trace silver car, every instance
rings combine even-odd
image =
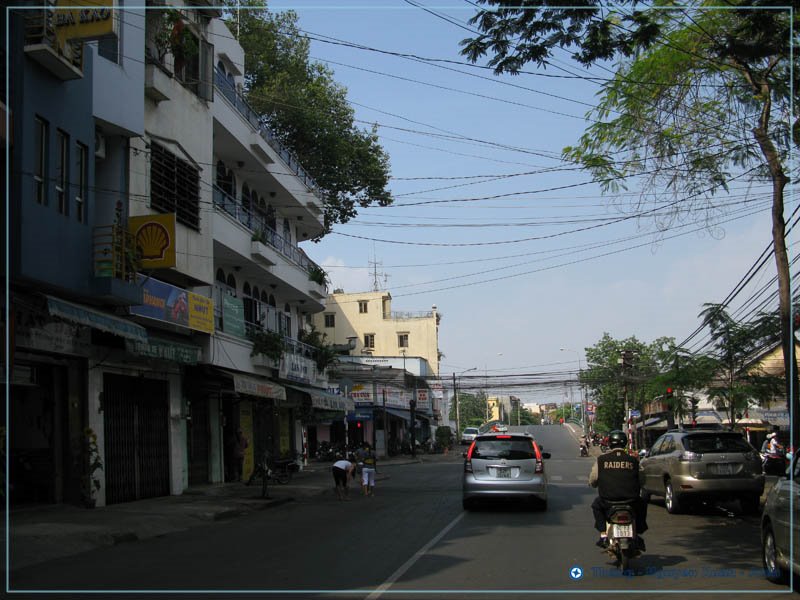
[[[469,510],[474,507],[476,501],[484,499],[515,498],[525,500],[543,509],[547,508],[547,483],[543,461],[551,455],[542,452],[533,438],[525,434],[492,433],[477,436],[465,454],[462,493],[462,502],[464,510]]]
[[[716,498],[738,499],[745,513],[758,513],[765,482],[759,453],[740,434],[731,431],[694,429],[669,431],[657,439],[640,464],[645,477],[642,496],[648,499],[650,495],[664,496],[666,509],[670,513],[678,513],[685,509],[692,500]]]
[[[479,432],[478,428],[469,427],[464,429],[461,436],[461,444],[469,444],[475,439]]]
[[[789,570],[795,573],[800,572],[800,485],[797,480],[800,476],[800,450],[795,455],[792,463],[793,477],[784,476],[779,479],[768,493],[761,521],[762,560],[766,578],[780,584],[788,581]],[[789,539],[793,539],[794,548],[792,553]]]

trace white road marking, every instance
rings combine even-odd
[[[366,597],[366,600],[377,600],[424,555],[437,543],[465,516],[466,512],[462,512],[432,539],[419,550],[393,573],[387,580],[375,589],[371,594]]]

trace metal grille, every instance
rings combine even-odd
[[[199,192],[200,180],[199,171],[188,162],[178,157],[160,145],[151,141],[151,162],[150,166],[151,186],[151,208],[167,213],[175,212],[177,221],[196,230],[200,229],[199,201]]]
[[[105,374],[104,379],[104,411],[106,495],[107,505],[169,494],[169,447],[168,384],[164,381]]]

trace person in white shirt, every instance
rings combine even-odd
[[[337,496],[339,500],[349,500],[348,491],[348,477],[354,477],[356,463],[346,459],[340,458],[332,465],[332,471],[336,489]]]

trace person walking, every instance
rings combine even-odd
[[[354,476],[356,466],[355,462],[340,457],[332,466],[332,470],[337,496],[339,500],[349,500],[348,477],[356,477]]]
[[[363,448],[362,485],[362,494],[366,496],[374,496],[375,478],[377,470],[377,459],[374,451],[367,442]]]

